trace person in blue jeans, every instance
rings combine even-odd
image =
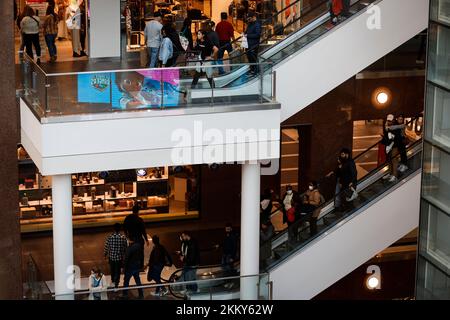
[[[141,243],[132,238],[129,241],[129,245],[126,251],[124,263],[124,288],[128,288],[131,278],[133,277],[137,286],[139,287],[141,286],[140,273],[142,266],[143,257],[142,254],[143,251]],[[138,298],[143,300],[144,296],[142,288],[138,288]],[[128,298],[128,290],[123,290],[123,298]]]
[[[154,19],[147,23],[144,30],[145,42],[146,43],[149,57],[149,67],[154,69],[157,65],[158,59],[158,54],[160,46],[162,39],[161,30],[163,26],[161,22],[162,20],[161,14],[157,11],[154,15]]]
[[[54,62],[57,58],[57,48],[55,43],[58,31],[58,26],[59,20],[57,14],[55,13],[54,6],[49,5],[47,8],[46,15],[43,25],[43,29],[45,40],[47,45],[50,58],[49,62]]]

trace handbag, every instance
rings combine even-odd
[[[246,35],[242,35],[241,42],[240,44],[242,48],[248,49],[249,45],[248,47],[248,40]]]

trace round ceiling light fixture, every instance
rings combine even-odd
[[[383,105],[384,104],[388,102],[389,98],[389,97],[387,93],[382,91],[383,92],[379,92],[376,97],[378,103]]]

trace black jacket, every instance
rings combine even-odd
[[[199,257],[199,248],[197,244],[196,240],[192,238],[188,241],[183,242],[182,247],[182,253],[184,257],[183,262],[185,266],[195,266],[199,265],[200,260]]]
[[[144,243],[144,239],[147,240],[147,236],[145,228],[145,224],[142,218],[141,218],[136,214],[130,214],[125,218],[123,226],[126,234],[129,239],[133,239],[141,243]]]
[[[353,159],[348,159],[343,162],[342,167],[340,171],[340,182],[344,188],[348,187],[350,183],[353,183],[353,186],[356,187],[357,181],[357,172],[355,163]]]
[[[235,258],[237,254],[238,242],[238,237],[236,233],[232,231],[231,233],[226,234],[225,238],[223,242],[223,254],[226,255],[230,255],[233,259]]]
[[[129,272],[139,270],[142,268],[142,263],[144,258],[143,255],[143,249],[142,244],[141,244],[137,242],[133,242],[127,249],[125,254],[124,267],[125,272]]]
[[[148,263],[150,267],[154,266],[155,265],[172,265],[172,259],[169,254],[165,248],[165,247],[160,244],[159,245],[155,245],[150,255],[149,261]]]
[[[259,47],[261,34],[262,31],[261,24],[258,20],[254,22],[249,23],[245,32],[245,33],[247,37],[248,44],[248,48],[251,49],[258,47]]]

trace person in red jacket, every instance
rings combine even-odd
[[[330,9],[330,13],[331,23],[335,25],[337,24],[338,20],[338,18],[341,14],[343,9],[343,5],[342,0],[330,0],[330,5],[329,3]]]

